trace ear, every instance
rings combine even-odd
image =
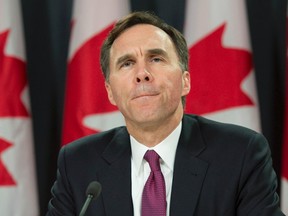
[[[110,84],[106,81],[105,82],[105,87],[107,92],[108,98],[111,104],[116,106],[116,105],[113,95]]]
[[[182,75],[182,83],[183,87],[182,92],[182,96],[184,96],[188,95],[188,94],[190,91],[191,86],[190,81],[190,73],[188,71],[184,71]]]

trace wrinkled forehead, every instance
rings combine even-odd
[[[117,37],[112,45],[111,50],[111,56],[114,55],[120,51],[123,52],[127,52],[131,49],[135,49],[137,47],[143,49],[142,51],[145,51],[145,49],[153,49],[157,48],[165,50],[169,51],[168,50],[175,47],[170,37],[166,32],[159,28],[155,26],[148,24],[138,24],[136,25],[131,27],[127,29]]]

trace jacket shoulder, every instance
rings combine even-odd
[[[125,136],[125,137],[129,136],[127,130],[125,126],[121,126],[121,127],[114,128],[107,131],[105,131],[86,136],[76,140],[62,147],[60,153],[60,155],[63,150],[67,156],[72,155],[83,155],[80,153],[83,153],[87,155],[87,153],[91,152],[99,154],[101,154],[113,140],[120,136]]]
[[[238,147],[242,149],[246,149],[250,144],[255,145],[255,143],[261,147],[268,147],[268,143],[265,137],[260,133],[246,127],[234,124],[220,122],[208,119],[207,118],[195,115],[185,115],[183,120],[184,126],[189,128],[189,125],[196,125],[200,133],[202,138],[207,145],[211,145],[213,142],[213,145],[220,145],[217,147],[225,148],[225,147],[238,149],[236,148]],[[190,133],[193,133],[192,129]]]

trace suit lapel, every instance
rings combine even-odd
[[[206,172],[208,168],[208,163],[196,157],[199,154],[205,149],[205,145],[204,141],[201,136],[199,125],[195,119],[190,117],[184,116],[183,121],[182,130],[177,149],[175,159],[172,190],[171,198],[170,215],[175,216],[181,215],[182,216],[188,215],[192,216],[195,211],[200,193],[203,181],[204,181]]]
[[[131,154],[130,141],[129,136],[126,129],[122,128],[117,134],[102,155],[105,162],[102,171],[98,173],[99,180],[102,185],[102,195],[105,207],[106,215],[116,216],[120,215],[133,216],[133,207],[131,193]]]

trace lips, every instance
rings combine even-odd
[[[133,92],[131,96],[132,100],[142,98],[148,97],[147,98],[159,95],[160,93],[160,91],[159,91],[153,87],[151,86],[145,85],[141,85],[143,86],[138,86]]]
[[[134,95],[136,96],[132,97],[132,100],[140,98],[151,97],[159,95],[159,93],[142,93],[144,94]]]

